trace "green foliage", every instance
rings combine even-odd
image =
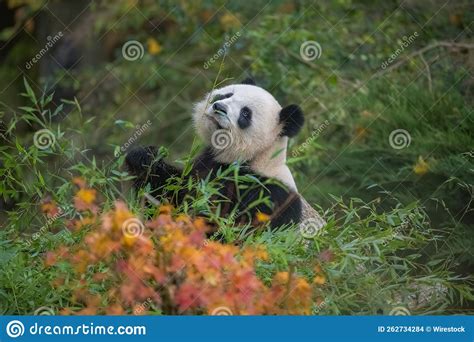
[[[435,229],[431,226],[429,218],[417,201],[405,206],[398,203],[394,209],[380,212],[378,200],[368,203],[358,199],[352,199],[347,203],[339,198],[333,197],[332,206],[325,214],[328,224],[319,235],[309,240],[302,238],[296,226],[274,232],[267,230],[251,234],[245,229],[235,227],[232,217],[226,219],[220,217],[209,209],[209,197],[217,191],[214,183],[205,181],[198,184],[182,184],[200,189],[189,208],[176,208],[192,215],[196,213],[208,213],[210,220],[219,223],[224,241],[246,245],[265,245],[273,262],[260,265],[258,271],[263,280],[269,280],[277,271],[293,267],[300,274],[310,279],[316,276],[313,266],[316,260],[321,265],[319,271],[325,275],[324,286],[320,287],[317,294],[326,303],[313,308],[314,314],[367,314],[388,313],[394,307],[402,305],[415,313],[423,314],[446,313],[449,308],[473,299],[471,279],[454,275],[452,261],[445,258],[442,242],[445,231]],[[28,211],[22,215],[28,218],[36,217],[38,222],[29,224],[29,231],[40,231],[39,239],[23,233],[24,222],[19,214],[20,210],[10,212],[9,223],[2,233],[2,244],[0,281],[3,313],[30,314],[40,307],[47,306],[56,310],[70,306],[70,296],[64,289],[60,291],[51,285],[59,275],[44,268],[43,253],[54,249],[63,244],[73,244],[79,241],[84,233],[65,234],[60,219],[50,222],[41,222],[40,216],[31,213],[38,210],[36,203],[19,202],[18,207]],[[71,203],[70,180],[51,173],[43,175],[42,170],[48,168],[42,160],[54,156],[59,159],[69,158],[69,152],[77,157],[81,152],[66,144],[41,150],[34,144],[28,146],[17,143],[4,148],[4,156],[11,156],[23,151],[28,157],[29,163],[18,163],[15,172],[3,173],[11,181],[6,185],[14,187],[20,197],[32,191],[42,199],[47,192],[60,204]],[[114,184],[127,179],[126,174],[109,168],[98,168],[94,160],[85,162],[79,161],[68,168],[71,173],[82,175],[101,191],[106,209],[111,206],[114,200],[124,194]],[[48,99],[44,95],[37,99],[26,82],[26,95],[32,102],[33,107],[21,108],[25,112],[21,117],[28,123],[39,123],[30,116]],[[30,180],[21,183],[14,175],[24,173],[32,170]],[[236,174],[232,168],[218,176],[231,180]],[[50,123],[48,115],[41,123],[55,132],[60,132]],[[138,213],[142,211],[140,203],[128,199]],[[76,216],[75,211],[65,206],[66,216]],[[14,127],[18,121],[13,121],[9,131],[14,136]],[[72,270],[60,269],[61,274],[67,273],[71,274]],[[100,287],[93,291],[101,292]]]

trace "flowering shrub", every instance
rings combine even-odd
[[[63,246],[53,252],[47,253],[46,262],[47,267],[69,268],[73,276],[58,278],[54,285],[72,290],[71,302],[76,306],[62,310],[63,314],[140,314],[152,310],[167,314],[214,314],[218,315],[279,314],[310,314],[313,301],[313,285],[292,272],[277,272],[270,284],[265,284],[256,274],[255,263],[268,261],[269,257],[263,246],[242,247],[206,240],[208,227],[202,218],[192,218],[182,215],[174,217],[170,206],[161,206],[152,220],[143,221],[136,217],[123,202],[117,202],[112,210],[99,215],[95,189],[89,189],[83,180],[75,179],[79,189],[74,199],[74,205],[81,217],[67,222],[71,230],[80,231],[88,227],[87,232],[77,245],[68,247]],[[55,211],[54,204],[43,205],[50,213]],[[313,284],[321,284],[321,278],[316,278]]]

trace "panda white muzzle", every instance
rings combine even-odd
[[[215,114],[222,116],[227,116],[227,109],[225,105],[221,103],[217,102],[213,104],[213,110]]]
[[[231,121],[228,115],[228,109],[226,105],[218,102],[215,102],[212,106],[212,114],[206,114],[209,118],[212,121],[217,125],[218,129],[229,129],[232,125]]]

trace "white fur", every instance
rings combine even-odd
[[[204,99],[196,104],[193,113],[193,118],[196,130],[199,136],[212,148],[217,160],[222,163],[232,163],[236,161],[248,162],[253,171],[261,175],[279,180],[285,184],[291,189],[296,191],[296,185],[289,169],[286,164],[286,158],[288,138],[279,136],[282,129],[279,119],[282,107],[270,93],[259,87],[251,85],[237,84],[217,89],[206,95]],[[213,120],[217,120],[221,126],[230,137],[231,144],[223,149],[216,149],[212,143],[212,134],[219,129],[217,125]],[[211,101],[216,94],[227,94],[233,93],[232,97],[217,101],[227,108],[227,117],[218,116],[214,115]],[[247,129],[240,129],[236,121],[239,119],[240,111],[245,105],[252,110],[252,123]]]

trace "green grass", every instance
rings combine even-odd
[[[389,313],[393,307],[404,306],[414,314],[430,314],[455,312],[453,308],[465,305],[466,300],[472,300],[472,280],[455,272],[456,261],[446,257],[446,229],[434,228],[420,201],[403,205],[392,196],[389,201],[398,203],[391,209],[383,209],[379,200],[368,202],[353,198],[346,200],[331,196],[331,205],[324,214],[328,224],[320,234],[308,240],[302,238],[297,227],[275,232],[265,231],[250,235],[240,228],[234,228],[231,220],[212,216],[208,201],[209,196],[217,191],[214,182],[205,182],[192,185],[199,188],[191,207],[176,208],[191,215],[202,212],[211,213],[211,219],[220,223],[225,243],[240,241],[243,245],[262,244],[269,250],[271,262],[259,265],[258,273],[267,282],[276,271],[291,268],[310,279],[314,276],[313,261],[319,261],[327,279],[326,284],[317,291],[326,304],[314,308],[314,314],[368,314]],[[38,199],[50,196],[65,210],[67,218],[78,216],[70,205],[72,196],[71,175],[80,175],[101,193],[104,210],[113,206],[113,200],[123,198],[139,213],[142,209],[140,202],[133,198],[130,190],[124,190],[120,186],[131,178],[117,167],[122,163],[121,159],[102,167],[85,156],[85,152],[67,137],[68,131],[63,131],[49,120],[54,117],[54,110],[42,111],[49,98],[44,94],[37,99],[26,82],[26,95],[33,106],[22,108],[23,114],[13,121],[8,134],[14,138],[14,127],[24,123],[51,129],[58,138],[51,148],[41,150],[29,141],[22,142],[12,138],[11,143],[1,149],[4,160],[2,171],[4,196],[14,193],[18,202],[15,210],[9,212],[5,229],[1,231],[2,237],[1,267],[0,278],[2,302],[1,312],[5,314],[31,314],[39,307],[46,306],[57,310],[70,305],[68,291],[54,289],[50,283],[59,275],[43,265],[44,252],[53,250],[62,244],[74,244],[81,240],[84,233],[64,234],[60,219],[49,224],[38,212]],[[59,168],[53,173],[50,166],[68,164],[67,168]],[[34,118],[37,112],[46,113],[41,121]],[[231,171],[222,173],[221,177],[233,177]],[[39,237],[35,240],[31,234],[40,231]]]

